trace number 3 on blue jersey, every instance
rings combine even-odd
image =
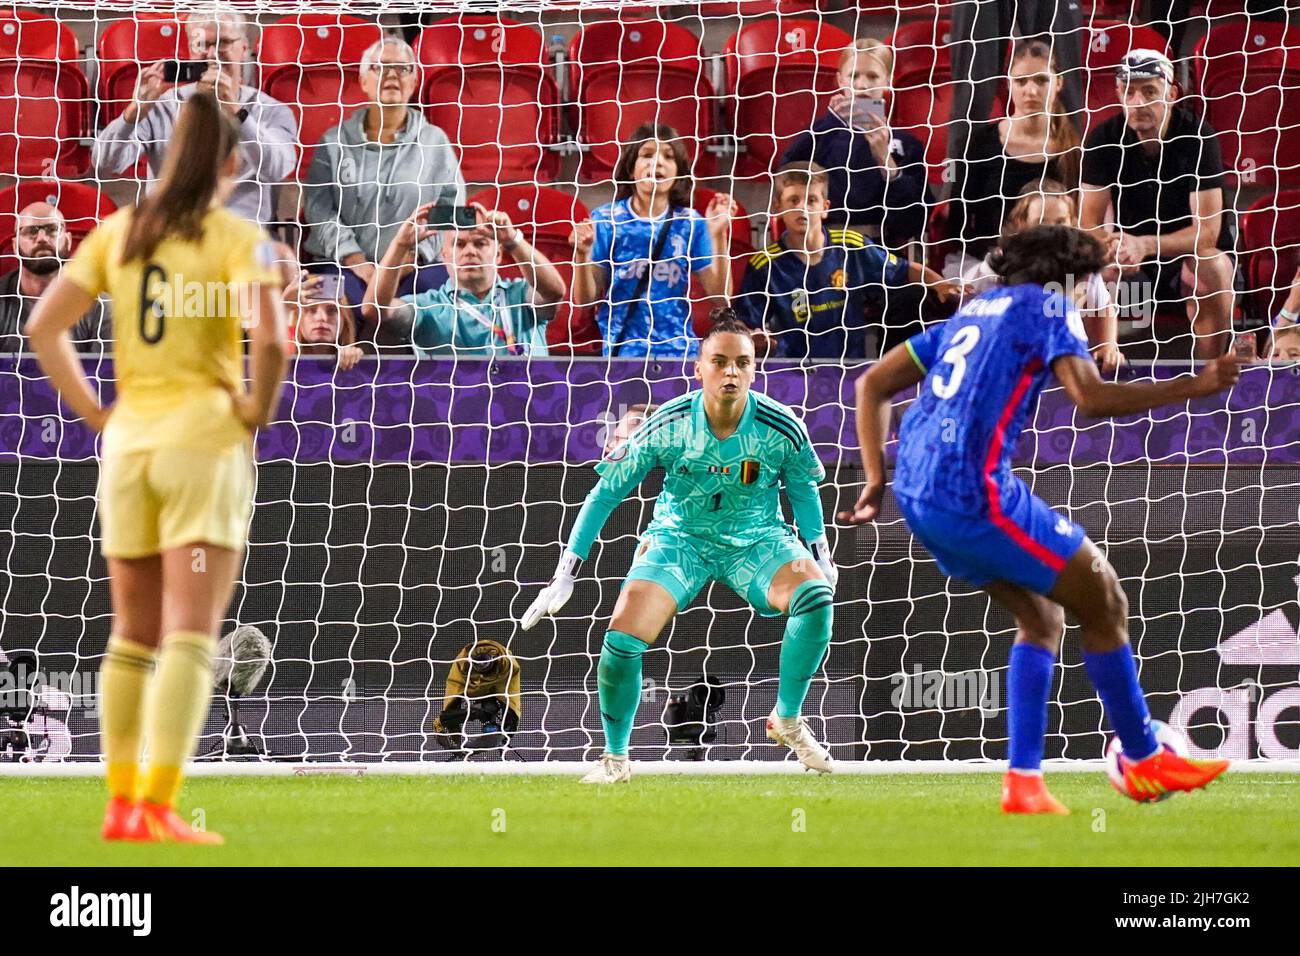
[[[931,378],[932,390],[939,399],[947,399],[955,395],[959,388],[967,368],[965,358],[976,346],[980,337],[980,329],[977,325],[965,326],[954,334],[949,348],[944,352],[941,362],[952,365],[952,374],[945,380],[942,376],[936,375]]]

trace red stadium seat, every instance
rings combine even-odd
[[[609,20],[588,25],[574,36],[569,48],[571,85],[576,103],[576,127],[580,141],[589,147],[582,160],[580,174],[587,181],[607,179],[614,169],[622,144],[641,123],[656,122],[671,126],[685,139],[695,176],[713,175],[713,157],[703,148],[713,133],[711,115],[714,91],[706,76],[699,38],[681,25],[657,20],[631,21]]]
[[[824,111],[837,88],[837,71],[840,52],[854,41],[839,27],[817,20],[779,18],[746,23],[727,41],[724,52],[729,91],[736,97],[731,110],[731,126],[745,149],[738,159],[737,172],[743,175],[757,176],[769,172],[792,141]]]
[[[1224,28],[1233,31],[1226,40],[1213,29],[1198,45],[1195,59],[1205,117],[1219,135],[1226,170],[1243,184],[1259,186],[1300,183],[1300,158],[1291,146],[1300,136],[1300,29],[1277,30],[1274,25],[1253,24],[1243,33],[1230,24]]]
[[[705,2],[700,5],[700,15],[707,17],[751,17],[769,15],[799,14],[816,11],[819,5],[818,0],[728,0],[721,0],[721,2]]]
[[[543,38],[536,28],[497,16],[477,15],[441,20],[423,29],[415,47],[424,73],[422,103],[429,120],[443,129],[459,150],[462,174],[467,181],[488,183],[529,182],[552,178],[559,169],[559,156],[545,147],[558,140],[559,98],[556,85],[548,70],[548,58]]]
[[[110,198],[94,187],[86,184],[54,180],[46,182],[29,181],[0,191],[0,274],[18,267],[13,246],[17,213],[32,203],[47,202],[58,207],[65,218],[74,249],[82,238],[117,208]]]
[[[26,10],[0,11],[0,174],[23,176],[76,176],[88,167],[89,151],[78,141],[87,134],[90,97],[88,83],[80,67],[76,40],[70,29],[53,18]]]
[[[338,125],[359,106],[367,103],[360,84],[360,63],[365,51],[382,38],[382,30],[375,24],[352,16],[336,14],[301,14],[280,19],[262,29],[259,46],[259,85],[264,92],[289,106],[297,119],[299,128],[300,174],[305,172],[315,146],[328,130]]]
[[[1282,22],[1238,20],[1215,24],[1198,40],[1192,58],[1192,72],[1193,92],[1199,95],[1203,92],[1207,67],[1230,59],[1235,60],[1245,55],[1275,51],[1286,46],[1287,26]]]
[[[67,25],[47,15],[24,9],[0,10],[0,59],[12,59],[26,57],[72,63],[79,62],[80,54],[75,35]]]
[[[893,129],[908,131],[924,144],[930,181],[941,182],[947,154],[948,127],[951,116],[954,91],[949,46],[951,41],[950,24],[947,20],[926,21],[922,20],[901,25],[886,42],[894,50],[893,94],[890,115]]]
[[[1246,266],[1248,312],[1256,322],[1266,323],[1275,316],[1285,300],[1300,263],[1300,192],[1294,190],[1260,198],[1240,218],[1240,247]]]
[[[575,224],[588,218],[590,213],[584,203],[572,194],[541,185],[517,185],[486,189],[469,198],[469,202],[482,204],[487,210],[499,210],[508,214],[514,224],[521,228],[526,239],[555,265],[568,288],[572,287],[573,263],[573,247],[569,240]],[[547,331],[548,344],[553,352],[573,352],[579,354],[600,354],[600,336],[591,308],[575,309],[567,301],[561,304]],[[508,275],[518,275],[518,267],[503,256],[503,262],[510,263],[501,270]]]
[[[1086,120],[1084,124],[1085,131],[1119,112],[1122,108],[1117,93],[1115,70],[1128,52],[1134,49],[1153,49],[1168,54],[1167,44],[1162,36],[1151,28],[1112,20],[1094,20],[1086,28],[1089,34],[1084,47]]]
[[[752,239],[752,224],[745,208],[737,201],[730,250],[733,295],[738,292],[749,260],[756,251]],[[691,294],[694,325],[697,335],[703,335],[708,329],[712,305],[705,297],[697,277],[693,277]],[[693,196],[693,207],[702,215],[706,214],[709,203],[718,192],[704,187],[696,187]]]
[[[97,41],[99,122],[103,125],[117,118],[130,103],[141,66],[163,60],[188,58],[189,43],[181,21],[174,18],[144,18],[133,16],[116,19],[103,30]]]

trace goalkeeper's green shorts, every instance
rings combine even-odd
[[[663,587],[675,600],[679,611],[686,609],[699,591],[710,581],[721,581],[751,604],[761,616],[779,616],[782,612],[772,608],[767,599],[772,580],[781,567],[799,559],[814,565],[814,560],[808,549],[790,532],[778,532],[769,538],[742,546],[726,546],[694,536],[671,531],[662,530],[645,533],[624,583],[634,580],[650,581]]]

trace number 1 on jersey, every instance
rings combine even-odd
[[[954,335],[950,346],[942,356],[941,362],[952,365],[953,369],[950,377],[946,380],[936,375],[931,382],[933,392],[941,399],[951,398],[958,390],[967,368],[965,358],[974,348],[980,339],[980,328],[974,325],[963,327]]]

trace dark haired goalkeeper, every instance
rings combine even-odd
[[[754,344],[748,328],[729,315],[717,323],[702,342],[694,373],[702,388],[662,404],[626,441],[609,450],[597,467],[600,479],[581,509],[554,577],[524,614],[520,626],[529,630],[542,616],[556,614],[571,597],[576,571],[611,513],[655,466],[664,468],[664,485],[619,597],[601,653],[598,672],[599,699],[606,744],[601,764],[584,778],[583,783],[617,784],[630,779],[629,742],[641,692],[642,655],[672,618],[710,581],[723,581],[764,616],[789,615],[781,650],[777,702],[767,722],[768,737],[791,748],[804,767],[824,773],[833,769],[828,751],[814,738],[800,710],[830,641],[836,572],[825,533],[818,484],[826,475],[802,422],[787,406],[750,390],[755,372]],[[802,542],[785,521],[780,507],[780,489],[785,488]]]

